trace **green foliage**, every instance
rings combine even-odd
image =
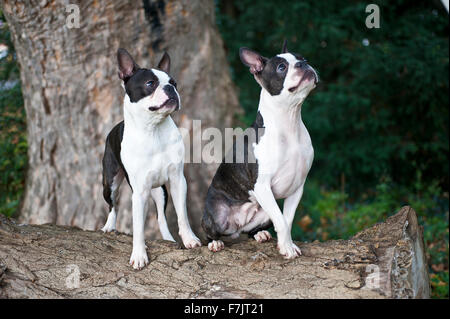
[[[0,59],[0,213],[11,217],[16,211],[19,205],[24,188],[25,173],[27,161],[26,125],[24,108],[19,77],[19,71],[15,55],[14,48],[11,41],[10,34],[1,11],[0,12],[0,44],[5,44],[8,48],[8,54],[4,57]]]
[[[433,273],[431,276],[431,284],[433,291],[433,297],[438,298],[444,298],[448,299],[449,293],[449,285],[448,287],[449,279],[449,275],[448,271],[449,270],[438,273]]]

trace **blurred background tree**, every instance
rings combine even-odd
[[[429,248],[434,297],[448,297],[448,197],[449,175],[449,59],[448,14],[440,1],[377,1],[380,11],[380,29],[365,27],[367,2],[358,1],[288,1],[268,0],[256,2],[249,0],[216,1],[218,24],[226,46],[234,80],[238,89],[240,102],[245,111],[242,121],[248,125],[254,120],[258,104],[260,88],[239,59],[238,51],[243,45],[270,57],[280,53],[283,40],[287,38],[289,50],[302,54],[319,73],[321,81],[303,105],[302,117],[311,135],[315,152],[314,163],[308,178],[293,233],[297,240],[321,240],[350,237],[363,228],[381,221],[403,205],[409,203],[416,209],[425,228],[425,239]]]

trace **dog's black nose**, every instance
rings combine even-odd
[[[300,61],[295,64],[294,67],[297,68],[305,68],[307,66],[307,62],[305,59],[304,61]]]
[[[171,85],[165,85],[163,88],[164,91],[168,97],[168,98],[172,98],[178,100],[178,97],[174,87]]]

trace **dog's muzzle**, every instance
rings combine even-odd
[[[159,106],[153,106],[149,107],[150,112],[151,111],[155,111],[159,109],[166,108],[174,109],[175,111],[179,109],[180,108],[178,95],[175,89],[172,85],[164,85],[163,89],[168,98],[167,99],[164,103]]]
[[[304,72],[298,84],[293,87],[289,88],[289,92],[293,92],[298,88],[299,88],[301,84],[305,81],[307,81],[314,80],[314,84],[318,84],[318,77],[315,71],[307,64],[303,61],[304,62],[298,62],[295,66],[295,67],[300,69]]]
[[[169,98],[160,106],[162,107],[166,107],[178,109],[179,107],[178,98]]]

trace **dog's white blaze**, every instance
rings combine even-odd
[[[294,66],[299,60],[296,59],[295,56],[290,53],[285,53],[283,54],[279,54],[278,57],[284,58],[289,64],[287,74],[284,81],[283,87],[283,91],[287,90],[292,87],[293,87],[299,82],[301,78],[300,74],[296,71]]]
[[[158,100],[159,101],[163,101],[159,103],[159,105],[163,103],[164,103],[167,98],[167,96],[164,92],[162,88],[166,85],[169,84],[170,78],[166,73],[156,69],[152,69],[152,72],[158,77],[160,84],[160,85],[154,95],[155,101],[156,104]],[[179,103],[179,108],[181,108],[181,98],[177,90],[175,90],[176,93],[178,97]]]
[[[164,72],[157,69],[151,69],[151,70],[158,78],[160,82],[160,85],[163,85],[168,83],[170,79],[170,78],[167,73]]]
[[[148,105],[157,107],[163,104],[168,98],[168,97],[164,91],[163,88],[166,84],[169,84],[169,78],[167,74],[163,72],[158,70],[152,69],[152,72],[158,77],[159,81],[159,85],[158,87],[152,95],[148,97],[150,103],[153,103],[153,105]]]

